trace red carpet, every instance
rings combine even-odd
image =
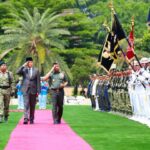
[[[73,131],[63,120],[62,124],[56,125],[53,124],[52,118],[51,111],[45,110],[41,110],[43,111],[36,111],[35,118],[35,124],[31,125],[30,124],[26,125],[23,125],[23,118],[22,118],[17,126],[12,133],[9,141],[5,149],[6,150],[92,150],[92,149],[89,144],[88,144],[81,138],[75,133]]]

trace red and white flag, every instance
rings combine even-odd
[[[132,28],[129,35],[129,38],[128,38],[131,45],[130,47],[128,44],[126,55],[129,60],[132,60],[130,59],[134,58],[134,25],[132,25]]]

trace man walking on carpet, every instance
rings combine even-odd
[[[24,103],[24,124],[28,124],[28,122],[29,120],[31,125],[32,124],[34,123],[34,115],[35,111],[36,99],[37,96],[40,92],[40,77],[39,70],[37,68],[33,67],[33,61],[32,57],[27,57],[26,59],[26,63],[18,69],[17,74],[22,76],[23,78],[21,87],[22,87],[21,89],[23,93]]]
[[[54,65],[50,71],[51,72],[48,72],[43,78],[42,76],[42,80],[45,80],[50,79],[50,87],[52,98],[52,104],[53,108],[52,109],[52,113],[54,124],[60,124],[61,122],[61,118],[63,113],[63,109],[64,93],[64,88],[68,83],[66,79],[66,77],[64,73],[60,71],[60,68],[58,63],[54,63]]]

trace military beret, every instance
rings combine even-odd
[[[0,60],[0,66],[7,63],[4,62],[4,61]]]
[[[26,63],[28,61],[33,61],[32,57],[27,57],[26,59]]]

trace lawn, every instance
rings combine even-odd
[[[4,150],[4,148],[6,144],[9,139],[9,137],[12,131],[16,126],[19,120],[20,118],[21,120],[22,114],[21,112],[11,112],[10,115],[8,123],[1,123],[0,126],[0,150]],[[16,109],[16,106],[12,107],[10,108],[12,109]]]
[[[108,113],[100,112],[93,112],[90,108],[89,106],[65,106],[64,111],[63,117],[77,134],[84,138],[93,148],[95,150],[149,150],[150,148],[150,129],[146,126],[133,121],[129,120],[126,118],[112,114]],[[15,127],[22,115],[22,113],[18,112],[11,112],[10,115],[9,121],[6,125],[5,123],[0,124],[0,150],[3,150],[9,138],[10,134]],[[17,107],[13,107],[14,110]]]
[[[149,150],[150,148],[150,129],[146,126],[133,121],[129,120],[126,118],[112,114],[108,113],[100,112],[94,112],[88,107],[90,106],[66,106],[64,112],[64,117],[65,121],[69,123],[69,124],[75,132],[76,132],[82,137],[92,146],[94,150]]]

